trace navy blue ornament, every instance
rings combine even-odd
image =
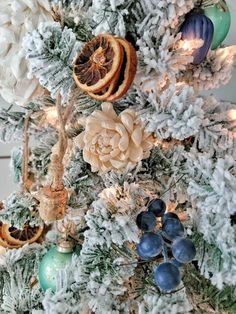
[[[148,212],[152,212],[156,217],[162,217],[164,214],[166,210],[166,205],[164,201],[160,199],[159,200],[158,198],[153,200],[149,203],[148,208]]]
[[[181,281],[181,275],[179,269],[175,265],[170,262],[164,262],[157,267],[154,275],[155,283],[158,285],[161,290],[168,291],[175,290],[173,289],[177,288]]]
[[[171,258],[171,263],[175,265],[175,266],[179,268],[184,266],[184,263],[181,263],[174,258],[172,260]]]
[[[162,249],[163,242],[161,236],[158,234],[154,234],[156,233],[148,232],[150,233],[146,233],[141,237],[140,241],[137,246],[137,252],[140,257],[144,260],[148,260],[155,257],[161,253]]]
[[[162,226],[162,235],[167,239],[170,241],[172,241],[180,237],[183,237],[184,235],[184,227],[181,222],[177,219],[171,218],[167,219],[166,219],[165,223]]]
[[[201,13],[193,13],[189,15],[188,15],[180,30],[182,33],[182,40],[189,40],[202,39],[204,43],[202,47],[195,49],[192,55],[194,56],[193,64],[198,65],[202,63],[206,57],[212,43],[214,32],[214,26],[212,22],[208,17]]]
[[[162,225],[164,224],[166,220],[172,218],[170,219],[175,219],[179,220],[179,219],[178,215],[172,212],[168,212],[166,213],[165,213],[161,219]]]
[[[155,215],[151,212],[144,211],[140,213],[139,214],[136,219],[136,223],[139,229],[140,229],[146,232],[150,232],[154,230],[156,225],[156,219]]]
[[[184,238],[180,238],[176,240],[175,240],[172,245],[172,252],[174,257],[178,262],[183,263],[187,263],[191,262],[194,258],[196,254],[196,249],[192,241],[188,239]]]

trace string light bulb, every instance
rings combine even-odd
[[[228,111],[227,116],[228,117],[230,121],[236,121],[236,109],[232,109]]]
[[[51,106],[53,107],[48,107],[44,109],[45,114],[47,122],[54,127],[58,126],[57,125],[58,119],[57,109],[56,106]]]
[[[204,42],[202,39],[194,39],[190,40],[181,40],[179,43],[179,48],[181,48],[186,51],[192,52],[195,49],[197,49],[203,46]]]

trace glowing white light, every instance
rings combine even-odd
[[[202,39],[193,39],[191,40],[181,40],[179,43],[179,47],[187,51],[191,51],[195,49],[197,49],[203,46],[204,42]]]
[[[55,126],[58,120],[58,116],[56,107],[49,107],[44,109],[46,116],[47,122],[53,126]]]
[[[229,120],[234,121],[236,120],[236,109],[232,109],[228,111],[227,115],[229,119]]]

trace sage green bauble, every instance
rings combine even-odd
[[[204,14],[213,22],[214,26],[214,32],[212,44],[211,49],[213,50],[220,46],[221,43],[223,42],[227,35],[229,31],[231,22],[231,15],[228,7],[225,1],[224,0],[220,0],[218,4],[212,5],[205,8],[204,9]]]
[[[52,247],[44,256],[41,261],[39,267],[39,282],[40,286],[44,291],[50,288],[54,291],[56,290],[56,283],[58,272],[63,269],[64,269],[67,264],[71,262],[72,256],[74,251],[73,249],[73,245],[69,242],[64,240],[63,244],[61,243],[57,246],[56,247]],[[78,255],[77,251],[76,254]]]

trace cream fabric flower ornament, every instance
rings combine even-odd
[[[144,127],[139,119],[137,119],[135,111],[131,109],[126,109],[118,115],[115,112],[111,103],[102,103],[102,110],[96,110],[88,117],[80,121],[85,129],[76,139],[76,143],[83,151],[83,159],[90,164],[93,172],[105,172],[112,170],[123,172],[133,167],[143,159],[149,157],[151,149],[153,145],[153,138],[151,134],[144,131]]]
[[[27,79],[28,68],[24,53],[21,45],[23,38],[27,32],[29,32],[38,27],[40,22],[48,21],[52,21],[53,19],[50,13],[50,5],[48,0],[2,0],[0,3],[0,94],[7,102],[22,105],[30,99],[33,95],[40,91],[41,87],[40,87],[37,79]]]

